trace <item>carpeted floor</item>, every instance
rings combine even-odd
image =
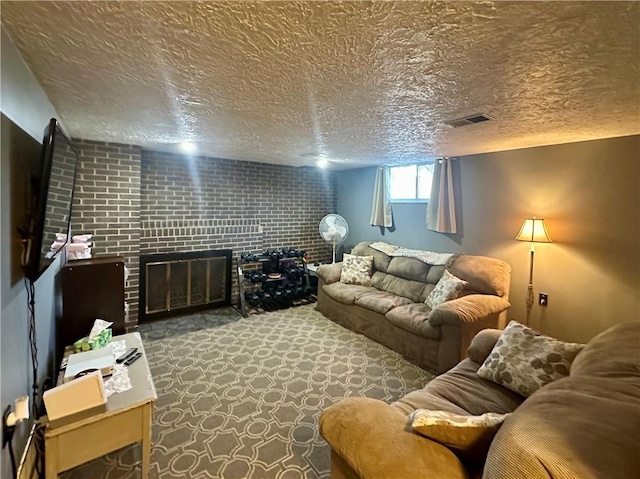
[[[318,416],[322,410],[342,398],[353,396],[367,396],[391,402],[413,389],[419,388],[432,378],[431,374],[409,363],[398,354],[368,339],[337,326],[308,305],[244,318],[229,308],[143,324],[139,327],[158,394],[153,425],[152,478],[296,479],[329,478],[329,448],[318,433]],[[139,477],[140,446],[131,446],[63,474],[64,479],[114,479]]]

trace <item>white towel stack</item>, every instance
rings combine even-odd
[[[47,257],[52,257],[64,246],[68,260],[81,259],[86,259],[91,258],[91,248],[92,244],[91,240],[92,234],[74,235],[69,243],[65,244],[67,237],[64,233],[56,233],[56,240],[51,244],[49,253],[47,253]]]
[[[76,235],[72,236],[72,242],[67,244],[66,249],[68,255],[68,259],[86,259],[91,258],[91,248],[92,242],[90,241],[93,235],[89,234],[83,234],[81,235]]]
[[[50,246],[50,251],[46,255],[47,258],[51,258],[59,251],[63,248],[67,239],[67,235],[63,233],[56,233],[56,238],[54,242]]]
[[[69,259],[86,259],[91,258],[91,249],[92,241],[91,243],[92,234],[84,234],[80,235],[76,235],[72,236],[72,242],[68,244],[66,248],[69,255]]]

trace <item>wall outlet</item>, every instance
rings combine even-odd
[[[539,305],[544,306],[544,307],[548,306],[548,294],[544,293],[539,293]]]

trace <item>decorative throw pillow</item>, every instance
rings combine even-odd
[[[526,397],[545,385],[568,374],[572,363],[577,354],[584,348],[583,344],[563,342],[545,335],[515,321],[511,321],[502,333],[496,344],[482,366],[476,371],[479,377],[495,382]]]
[[[461,415],[444,411],[438,411],[419,409],[412,413],[410,417],[413,430],[448,447],[465,451],[471,450],[478,452],[479,447],[486,451],[498,429],[509,414],[486,413],[479,416]]]
[[[362,256],[347,254],[343,254],[343,264],[340,278],[340,282],[347,284],[355,284],[367,286],[371,286],[371,279],[373,260],[373,256]]]
[[[469,283],[444,270],[443,275],[426,299],[425,302],[431,309],[435,309],[439,305],[445,302],[456,298],[458,295]]]

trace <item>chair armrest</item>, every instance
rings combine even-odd
[[[325,410],[320,417],[320,432],[332,449],[357,475],[361,479],[403,479],[416,477],[439,479],[463,479],[468,477],[465,468],[453,452],[446,447],[412,432],[407,429],[408,418],[398,410],[382,401],[370,398],[348,398],[337,403]]]
[[[337,263],[329,264],[319,266],[316,271],[317,276],[318,276],[323,280],[325,284],[331,284],[340,281],[341,274],[342,268],[342,262]]]
[[[444,302],[431,311],[428,317],[429,322],[433,326],[438,326],[443,324],[447,324],[460,326],[468,323],[472,323],[489,316],[493,314],[498,314],[504,311],[510,307],[510,303],[501,297],[493,295],[475,294],[471,294],[453,300]]]

